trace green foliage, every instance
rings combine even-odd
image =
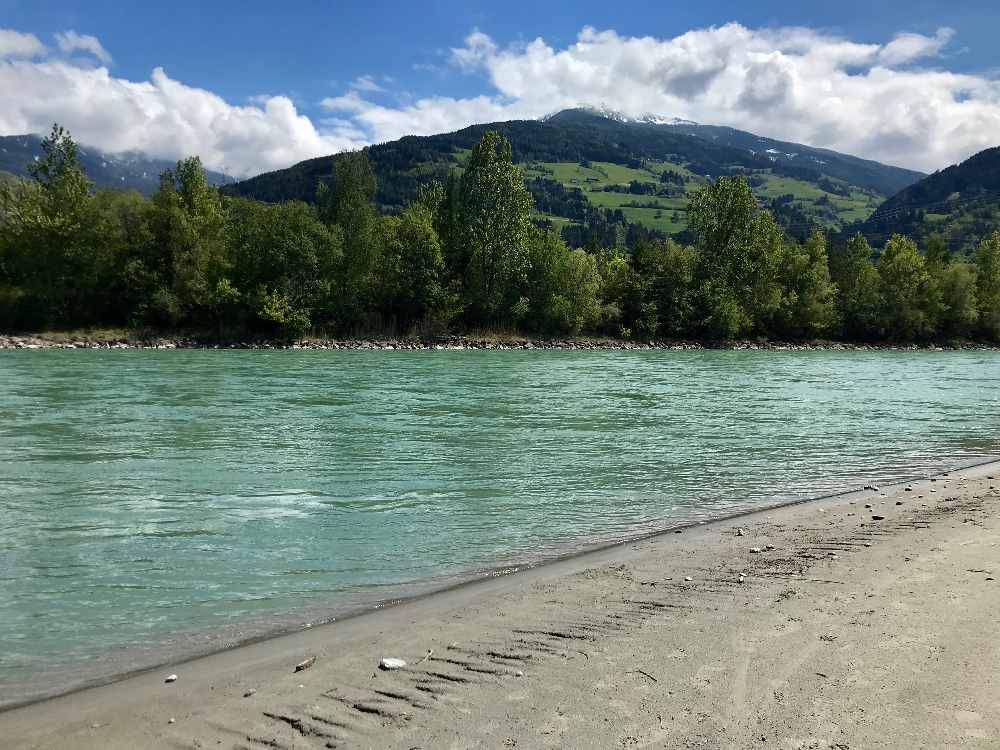
[[[102,219],[90,191],[90,184],[79,165],[76,145],[64,129],[56,125],[42,143],[43,157],[31,166],[31,183],[8,182],[0,186],[0,216],[4,217],[0,239],[0,263],[8,284],[19,288],[19,293],[11,296],[7,313],[18,327],[45,327],[65,318],[93,322],[105,315],[102,294],[110,285],[113,259],[108,256]]]
[[[695,248],[669,240],[662,242],[652,242],[644,241],[635,245],[634,258],[637,280],[641,287],[641,295],[652,307],[640,308],[637,322],[637,329],[651,335],[658,333],[668,336],[682,336],[689,333],[696,322],[695,276],[698,269],[699,255]],[[658,322],[653,326],[650,316],[656,316]]]
[[[526,282],[529,269],[528,250],[530,223],[531,197],[524,185],[520,170],[513,165],[510,143],[500,134],[490,130],[474,148],[459,182],[457,248],[450,254],[458,259],[458,268],[465,267],[464,288],[471,319],[485,323],[499,322],[505,319],[518,297],[519,290]]]
[[[367,150],[348,153],[334,162],[333,174],[329,186],[319,183],[317,198],[320,214],[326,225],[339,227],[343,235],[343,260],[339,267],[338,290],[334,314],[341,326],[345,328],[358,327],[369,318],[375,306],[382,249],[381,235],[377,230],[378,216],[374,201],[377,185]]]
[[[595,330],[602,316],[601,293],[602,279],[598,269],[597,259],[581,250],[570,250],[559,237],[549,232],[534,230],[531,234],[529,245],[529,259],[533,273],[525,287],[526,295],[520,299],[529,303],[527,310],[523,306],[515,312],[525,328],[536,331],[564,334],[577,334],[585,330]]]
[[[205,324],[211,322],[207,313],[215,304],[214,294],[225,269],[225,221],[220,197],[217,190],[207,183],[199,158],[194,157],[178,162],[176,168],[162,174],[159,188],[152,198],[153,207],[151,227],[160,267],[156,269],[160,284],[155,303],[148,312],[148,322],[174,325],[178,323],[177,314],[196,323]]]
[[[321,319],[333,306],[333,278],[343,257],[341,232],[338,227],[328,227],[320,220],[314,207],[296,201],[270,206],[243,199],[231,199],[226,206],[226,275],[218,283],[213,300],[215,317],[222,328],[246,326],[270,329],[292,336],[300,336],[312,326],[313,318]]]
[[[939,312],[940,298],[924,260],[913,241],[895,234],[889,241],[881,257],[878,269],[881,281],[883,304],[881,317],[891,338],[902,340],[926,339],[935,333],[936,316]]]
[[[979,336],[1000,341],[1000,231],[980,242],[974,264],[951,258],[946,241],[929,237],[922,256],[912,240],[894,235],[875,264],[867,241],[859,234],[832,251],[820,232],[797,244],[787,238],[742,177],[722,177],[699,190],[685,210],[693,245],[639,233],[613,216],[576,251],[558,233],[531,225],[532,203],[506,138],[490,131],[469,151],[465,168],[416,191],[417,198],[392,216],[379,216],[375,202],[378,191],[369,150],[338,157],[334,173],[320,186],[317,204],[294,201],[274,204],[220,196],[194,157],[163,173],[159,189],[149,200],[134,192],[92,192],[70,136],[56,127],[30,180],[0,180],[0,329],[120,325],[184,328],[226,336],[250,334],[298,338],[311,331],[335,333],[446,333],[452,325],[498,325],[544,335],[608,334],[630,338],[679,337],[735,338],[740,336],[917,340]],[[654,181],[632,180],[627,189],[632,197],[678,186],[689,177],[672,171]],[[614,171],[596,158],[578,169]]]
[[[843,334],[849,339],[870,340],[879,338],[882,334],[881,311],[883,306],[880,275],[872,260],[872,251],[866,239],[859,233],[852,237],[842,253],[834,257],[831,270],[839,292],[839,316]]]
[[[837,289],[831,280],[825,236],[816,232],[802,245],[786,246],[781,269],[784,292],[778,325],[784,335],[792,338],[825,336],[835,328],[836,320],[835,298]]]
[[[983,334],[994,341],[1000,340],[1000,231],[995,231],[991,236],[980,243],[976,253],[977,279],[977,302],[980,327]]]
[[[940,233],[935,232],[929,236],[926,245],[924,256],[928,270],[934,273],[951,263],[952,255],[944,238]]]
[[[934,283],[939,294],[940,306],[937,329],[940,334],[949,338],[965,336],[975,331],[979,316],[976,291],[977,281],[977,273],[974,265],[966,263],[949,263],[941,267],[932,268]]]
[[[384,284],[382,308],[397,322],[429,322],[437,325],[446,324],[454,314],[455,301],[447,288],[443,250],[437,233],[434,228],[434,214],[426,202],[417,202],[407,208],[400,217],[390,217],[383,220],[386,234],[383,273]]]
[[[754,332],[764,332],[781,305],[781,292],[777,275],[783,240],[782,233],[769,213],[760,210],[749,186],[743,177],[724,177],[694,195],[688,212],[689,224],[696,238],[699,255],[696,277],[698,300],[704,334],[714,338],[734,338]]]

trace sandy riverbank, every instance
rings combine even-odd
[[[925,748],[1000,747],[1000,462],[909,485],[844,495],[660,535],[449,591],[356,618],[256,644],[0,714],[0,737],[4,748],[571,748]],[[380,656],[402,657],[410,666],[395,673],[376,669]],[[313,656],[316,664],[296,674],[293,666]]]

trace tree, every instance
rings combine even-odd
[[[952,337],[966,337],[974,334],[979,315],[977,307],[977,276],[975,266],[962,262],[950,263],[933,267],[934,282],[940,296],[941,306],[939,316],[938,330],[941,334]]]
[[[927,239],[926,247],[924,255],[926,264],[929,272],[933,273],[949,265],[952,259],[951,253],[943,236],[938,231],[930,235]]]
[[[812,234],[804,245],[791,245],[786,248],[784,261],[782,265],[782,278],[784,289],[780,319],[780,327],[785,334],[794,337],[816,337],[825,335],[834,329],[836,320],[835,302],[837,290],[831,280],[825,235],[817,231]]]
[[[404,327],[426,321],[434,327],[446,324],[453,312],[454,302],[447,289],[444,258],[440,240],[434,226],[434,214],[427,201],[412,203],[400,217],[389,217],[385,220],[384,284],[383,307],[398,324]]]
[[[596,259],[582,250],[572,250],[554,233],[534,228],[531,233],[529,251],[532,274],[524,289],[524,299],[529,307],[530,317],[522,322],[525,327],[539,332],[559,334],[576,334],[597,324],[602,312],[600,300],[601,280]]]
[[[525,282],[529,268],[528,251],[532,199],[524,184],[520,170],[513,163],[510,143],[498,132],[488,131],[473,149],[460,181],[457,242],[460,252],[467,253],[464,290],[472,318],[483,323],[498,322],[507,316],[518,298],[518,292]]]
[[[163,284],[154,294],[149,307],[149,322],[174,326],[184,321],[197,324],[209,323],[216,304],[215,293],[225,270],[225,228],[221,200],[217,190],[208,184],[199,157],[192,157],[178,162],[175,169],[164,172],[161,176],[159,188],[153,197],[152,231],[162,259]]]
[[[642,286],[642,294],[648,303],[654,304],[658,319],[657,330],[669,336],[681,336],[689,333],[694,322],[695,308],[695,276],[698,265],[698,253],[695,248],[679,244],[671,240],[652,242],[644,240],[636,243],[633,255],[636,272]],[[647,332],[650,327],[648,322],[642,326]]]
[[[113,259],[112,278],[107,293],[108,303],[103,321],[117,325],[137,325],[142,322],[148,301],[156,290],[162,285],[164,277],[161,254],[156,244],[152,228],[153,207],[150,201],[134,191],[126,192],[106,190],[96,193],[95,203],[104,236],[104,241],[109,257]]]
[[[327,318],[333,274],[342,257],[340,228],[327,226],[319,220],[316,210],[305,203],[291,202],[271,206],[243,199],[231,199],[226,206],[227,269],[216,288],[216,315],[221,326],[228,325],[296,337]]]
[[[109,252],[91,191],[91,184],[79,164],[76,145],[69,133],[57,124],[42,142],[43,157],[29,166],[31,183],[6,183],[0,191],[0,213],[4,221],[0,252],[3,266],[11,281],[22,289],[17,314],[22,325],[35,328],[64,324],[69,321],[84,324],[98,320],[103,314],[114,261]]]
[[[377,182],[366,150],[340,154],[335,160],[329,187],[322,183],[318,187],[317,198],[321,217],[327,225],[339,227],[343,237],[343,256],[338,275],[339,285],[336,312],[341,328],[347,330],[363,324],[374,308],[381,252],[377,230],[377,213],[375,202]]]
[[[936,329],[936,317],[939,307],[937,293],[923,257],[918,253],[916,245],[911,239],[894,234],[887,243],[878,266],[883,296],[882,318],[891,337],[902,340],[911,340],[925,338],[933,335]]]
[[[641,310],[642,294],[639,277],[620,248],[606,248],[584,249],[586,253],[595,259],[597,272],[599,276],[603,302],[600,316],[601,330],[608,334],[625,338],[631,337],[635,322]]]
[[[689,226],[694,234],[699,252],[699,263],[696,275],[702,331],[713,338],[732,338],[754,331],[763,332],[780,306],[781,291],[777,281],[777,268],[782,246],[782,233],[770,213],[760,210],[746,179],[741,177],[720,177],[716,182],[695,194],[688,211]]]
[[[977,280],[977,298],[980,329],[987,337],[994,341],[1000,341],[1000,231],[995,231],[990,237],[980,242],[976,254]]]
[[[871,249],[865,237],[859,233],[849,240],[842,254],[834,255],[831,265],[832,277],[838,289],[839,318],[843,334],[852,339],[868,340],[880,337],[883,333],[880,318],[882,308],[881,279],[872,259]]]

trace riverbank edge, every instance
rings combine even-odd
[[[261,338],[231,339],[202,336],[154,335],[126,332],[109,334],[75,333],[0,334],[0,350],[48,350],[55,349],[130,350],[212,349],[227,350],[372,350],[395,351],[463,350],[508,351],[540,350],[547,351],[675,351],[698,350],[773,351],[1000,351],[1000,344],[971,341],[953,341],[942,343],[849,342],[820,339],[805,341],[773,341],[761,339],[718,341],[687,339],[658,339],[639,341],[609,338],[570,337],[536,338],[518,336],[452,335],[419,337],[321,338],[306,338],[294,340]]]
[[[235,739],[234,729],[251,731],[262,702],[265,716],[284,721],[285,715],[274,706],[301,705],[309,691],[333,692],[328,687],[363,671],[386,644],[391,652],[403,653],[393,641],[420,636],[420,648],[430,635],[413,626],[436,618],[468,620],[467,627],[480,628],[499,602],[515,595],[533,599],[549,599],[544,586],[596,571],[599,566],[615,565],[610,574],[658,553],[648,543],[672,545],[673,538],[702,551],[697,555],[729,559],[734,554],[733,531],[725,522],[745,516],[749,541],[740,540],[739,564],[756,535],[769,533],[754,524],[784,523],[823,519],[836,526],[853,525],[843,513],[871,496],[862,490],[849,491],[726,517],[690,528],[691,536],[671,537],[668,530],[637,540],[592,550],[512,575],[470,583],[350,619],[177,664],[185,691],[164,687],[163,676],[154,669],[119,682],[0,712],[0,728],[16,748],[67,746],[108,748],[179,746],[177,732],[212,732],[220,738]],[[914,498],[903,494],[903,487],[911,484],[914,494],[932,486],[933,481],[963,471],[960,482],[980,482],[1000,465],[1000,458],[994,456],[938,472],[925,478],[883,487],[883,505],[893,506],[893,500]],[[305,653],[321,656],[309,675],[291,674],[291,666]],[[702,576],[701,561],[674,556],[678,562],[662,572],[676,573],[694,565]],[[698,582],[682,585],[696,595]],[[802,533],[794,527],[786,543]],[[705,593],[714,597],[710,579]],[[890,537],[878,537],[880,549]],[[261,691],[246,690],[246,685],[260,686]],[[382,721],[383,728],[388,732],[392,724]],[[821,585],[838,583],[816,579]],[[410,642],[407,655],[417,648]],[[545,672],[536,678],[545,681]]]
[[[708,532],[741,519],[770,518],[769,514],[792,511],[798,507],[862,499],[868,496],[871,485],[846,487],[841,490],[743,509],[702,520],[679,523],[609,542],[604,541],[587,544],[573,551],[533,560],[490,568],[461,576],[455,582],[413,595],[384,599],[338,613],[335,618],[315,620],[304,626],[277,630],[243,639],[230,645],[195,651],[180,659],[167,660],[76,684],[66,689],[57,689],[0,705],[0,720],[6,714],[70,698],[75,695],[103,689],[111,689],[120,684],[145,677],[169,667],[189,665],[282,641],[351,624],[381,615],[455,596],[463,596],[463,592],[477,592],[501,581],[525,580],[567,567],[585,567],[589,560],[685,532]],[[994,469],[1000,470],[1000,455],[987,454],[930,474],[902,475],[879,485],[881,491],[899,490],[910,485],[924,485],[956,473],[985,474]]]

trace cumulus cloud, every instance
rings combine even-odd
[[[582,29],[575,42],[560,50],[540,39],[503,48],[480,30],[469,35],[462,47],[452,50],[451,63],[462,71],[485,76],[493,90],[489,94],[470,98],[428,97],[394,108],[366,100],[357,90],[322,102],[331,111],[345,113],[375,141],[385,141],[410,133],[423,134],[452,130],[482,121],[536,117],[577,105],[607,106],[635,116],[653,113],[736,127],[769,136],[829,148],[903,166],[932,171],[995,144],[1000,128],[1000,83],[986,76],[953,73],[934,67],[955,33],[945,27],[932,36],[902,33],[883,44],[866,44],[805,28],[750,29],[738,24],[691,31],[673,38],[625,37],[612,30]]]
[[[24,33],[0,28],[0,59],[23,58],[35,57],[46,52],[46,47],[34,34]]]
[[[476,29],[444,60],[451,70],[484,78],[484,93],[478,96],[387,97],[395,86],[390,78],[363,75],[321,103],[327,115],[313,121],[286,96],[256,96],[245,105],[233,105],[214,93],[171,78],[159,67],[144,81],[111,76],[106,64],[112,59],[98,39],[68,31],[55,36],[62,56],[50,53],[35,35],[0,29],[0,135],[45,131],[58,120],[82,142],[112,152],[136,150],[169,160],[197,153],[209,167],[242,176],[290,165],[296,161],[409,134],[434,134],[481,122],[538,117],[570,106],[607,106],[635,116],[650,113],[736,127],[765,135],[829,148],[903,166],[932,171],[995,144],[1000,128],[1000,83],[990,76],[953,73],[941,67],[955,32],[943,28],[933,35],[899,34],[882,44],[866,44],[805,28],[750,29],[737,24],[690,31],[674,38],[628,37],[611,30],[582,29],[573,43],[558,49],[541,38],[504,47]],[[95,60],[79,61],[65,55],[84,51]]]
[[[0,135],[46,132],[55,121],[67,127],[80,142],[111,152],[138,151],[160,158],[173,159],[199,154],[207,167],[240,176],[286,167],[298,161],[362,145],[356,126],[333,125],[321,130],[285,96],[256,97],[248,106],[234,106],[212,92],[189,86],[172,78],[161,68],[155,68],[148,81],[132,81],[112,76],[106,67],[85,66],[61,59],[23,59],[33,52],[24,43],[0,56]]]
[[[69,54],[76,52],[88,52],[103,63],[110,64],[112,60],[111,56],[96,37],[89,35],[82,35],[72,30],[54,34],[60,50],[64,53]]]

